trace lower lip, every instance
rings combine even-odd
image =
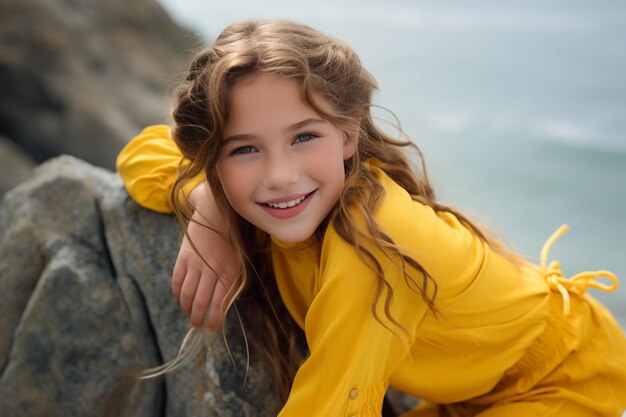
[[[292,207],[282,209],[278,208],[274,208],[269,206],[265,204],[261,204],[261,206],[267,213],[276,218],[281,219],[288,219],[294,217],[298,215],[307,207],[309,203],[316,191],[314,191],[308,195],[305,199],[298,204]]]

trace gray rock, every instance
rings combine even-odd
[[[155,366],[175,356],[188,324],[170,290],[170,274],[181,236],[180,228],[174,218],[141,208],[129,198],[117,175],[65,155],[36,168],[36,177],[7,193],[0,207],[0,410],[0,416],[221,416],[226,417],[275,415],[279,407],[266,376],[252,356],[246,379],[246,355],[238,324],[234,317],[227,318],[228,340],[233,356],[232,362],[220,337],[192,363],[160,380],[136,384],[132,374],[138,369]]]
[[[169,110],[169,91],[183,69],[189,52],[197,46],[198,38],[175,23],[155,0],[79,0],[0,0],[0,92],[0,133],[13,141],[38,163],[61,154],[71,154],[96,165],[112,169],[119,149],[143,127],[150,124],[166,122]]]

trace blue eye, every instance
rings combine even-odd
[[[250,146],[243,146],[235,149],[229,154],[233,155],[240,154],[245,154],[252,153],[256,151],[254,147]]]
[[[309,141],[317,137],[316,135],[309,133],[304,133],[296,136],[294,143],[305,142]]]

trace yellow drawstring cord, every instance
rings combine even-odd
[[[619,286],[619,280],[612,272],[604,270],[582,272],[566,279],[561,272],[560,263],[556,260],[547,265],[548,252],[556,240],[569,230],[568,225],[563,225],[554,232],[542,247],[540,258],[540,266],[545,275],[547,283],[551,289],[559,291],[563,299],[563,308],[565,317],[570,314],[570,292],[579,295],[583,295],[588,287],[595,288],[607,292],[613,292],[617,290]],[[611,285],[604,284],[595,279],[600,277],[610,279]]]

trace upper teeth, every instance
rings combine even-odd
[[[268,203],[268,205],[274,208],[281,208],[281,209],[285,208],[292,207],[298,204],[302,201],[304,200],[305,196],[303,196],[296,199],[289,201],[285,202],[273,203]]]

